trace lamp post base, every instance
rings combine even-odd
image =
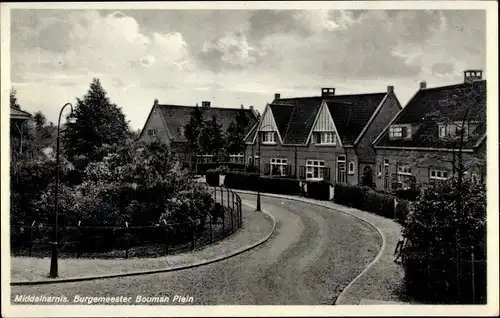
[[[256,211],[259,211],[260,213],[261,209],[261,200],[260,191],[258,191],[257,198],[257,204]]]
[[[52,242],[52,253],[50,271],[50,278],[57,278],[58,276],[58,246],[57,242]]]

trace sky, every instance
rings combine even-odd
[[[99,78],[113,103],[121,107],[133,130],[142,128],[155,100],[167,104],[194,105],[206,100],[219,107],[254,107],[261,112],[278,92],[283,97],[319,96],[321,87],[335,87],[337,94],[386,92],[388,85],[395,86],[395,93],[403,106],[419,87],[420,81],[426,80],[428,87],[453,84],[463,81],[463,69],[486,69],[486,11],[362,10],[191,10],[82,10],[12,9],[11,14],[11,84],[16,90],[21,107],[30,112],[42,111],[50,121],[56,121],[61,106],[84,96],[93,77]]]

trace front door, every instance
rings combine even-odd
[[[339,155],[337,158],[337,178],[336,182],[339,183],[345,183],[347,182],[346,177],[346,157],[342,155]]]

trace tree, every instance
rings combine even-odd
[[[249,121],[248,117],[246,116],[244,111],[241,108],[237,116],[233,122],[229,126],[227,130],[227,148],[228,153],[233,154],[242,153],[245,149],[245,134]]]
[[[225,137],[222,130],[222,125],[218,123],[215,114],[210,121],[206,121],[203,126],[200,135],[199,140],[201,148],[204,153],[212,154],[217,156],[220,151],[224,148],[225,144]]]
[[[200,153],[201,149],[199,141],[200,132],[204,124],[204,115],[202,111],[197,104],[191,113],[190,121],[185,125],[184,130],[184,135],[187,140],[187,145],[186,149],[194,153],[196,159]]]
[[[115,144],[122,145],[131,137],[128,124],[122,111],[118,106],[110,102],[106,92],[97,78],[94,78],[86,95],[81,99],[77,99],[77,103],[74,110],[74,115],[76,118],[76,123],[67,123],[64,128],[62,138],[63,144],[68,157],[73,158],[77,157],[84,158],[86,163],[93,160],[100,160],[95,151],[105,145],[111,145]]]
[[[10,93],[9,98],[10,96],[10,107],[14,108],[18,110],[22,109],[21,108],[18,102],[17,97],[17,92],[15,88],[13,87],[12,86]]]

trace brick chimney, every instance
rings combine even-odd
[[[275,93],[274,95],[274,99],[280,99],[280,93]]]
[[[202,107],[205,108],[210,108],[211,103],[209,102],[211,101],[202,101]]]
[[[387,86],[387,92],[389,93],[393,93],[394,91],[394,86]]]
[[[475,81],[482,80],[482,76],[483,70],[465,70],[464,73],[464,83],[471,83]]]
[[[427,88],[427,84],[426,81],[421,81],[420,84],[420,89],[426,89]]]
[[[334,96],[335,94],[335,88],[321,88],[321,94],[322,92],[321,96],[323,97],[328,96]]]
[[[159,102],[158,99],[154,99],[154,105],[158,105]]]

